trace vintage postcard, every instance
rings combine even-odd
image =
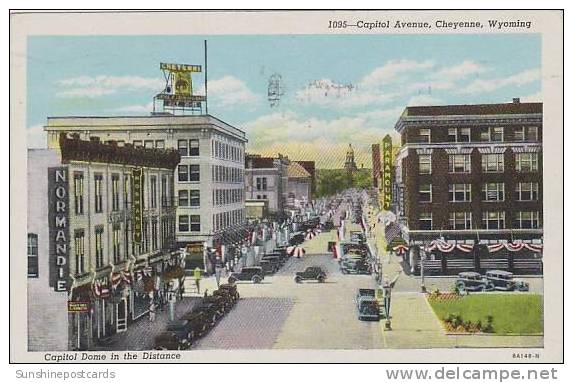
[[[306,362],[500,362],[519,363],[563,361],[563,13],[559,11],[192,11],[188,12],[15,12],[11,14],[11,220],[10,275],[11,361],[55,363]]]

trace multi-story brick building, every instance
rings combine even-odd
[[[515,98],[512,103],[500,104],[407,107],[394,127],[401,135],[402,146],[396,160],[396,182],[403,199],[399,201],[396,210],[405,224],[403,235],[410,245],[410,261],[413,270],[419,270],[420,256],[426,254],[425,267],[438,273],[465,269],[509,269],[518,272],[540,272],[543,228],[542,103],[522,103]]]
[[[380,184],[381,170],[380,144],[372,144],[372,178],[373,182],[372,186],[375,188],[378,188]]]
[[[75,133],[71,138],[61,132],[57,150],[51,149],[29,151],[29,179],[28,244],[29,334],[31,351],[46,348],[61,349],[65,343],[68,349],[91,349],[98,340],[124,330],[133,321],[147,313],[152,298],[156,299],[169,289],[166,272],[173,274],[178,266],[181,276],[180,255],[175,242],[175,207],[173,203],[173,172],[180,160],[176,150],[135,148],[130,145],[119,147],[114,143],[104,144],[93,138],[89,141],[81,140]],[[67,334],[62,334],[61,327],[67,328]]]

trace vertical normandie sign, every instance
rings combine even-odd
[[[48,214],[49,222],[49,251],[50,255],[49,266],[49,284],[56,291],[68,291],[69,262],[69,188],[68,171],[67,167],[55,167],[48,169],[49,210]]]
[[[392,189],[393,163],[392,154],[392,137],[388,134],[383,138],[382,145],[382,206],[383,210],[390,210],[391,206],[392,198]]]
[[[133,242],[139,244],[141,243],[142,239],[142,212],[143,208],[142,205],[143,191],[142,187],[143,179],[142,181],[143,174],[141,168],[135,168],[132,172],[132,177],[133,181],[132,183],[133,191],[132,189],[133,195],[132,199],[133,201],[132,211],[133,233]]]

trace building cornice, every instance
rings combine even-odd
[[[435,116],[402,116],[395,125],[395,130],[401,133],[406,127],[416,127],[425,126],[429,127],[436,126],[467,126],[486,125],[496,126],[508,124],[515,124],[519,123],[528,124],[541,124],[543,121],[543,116],[541,113],[535,114],[523,114],[501,115],[457,115]]]

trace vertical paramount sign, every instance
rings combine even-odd
[[[68,169],[65,167],[48,168],[49,212],[49,251],[50,255],[49,270],[49,284],[56,291],[68,291],[69,261],[69,190]]]
[[[382,206],[383,210],[390,210],[391,206],[392,198],[392,179],[393,175],[392,142],[391,136],[388,134],[383,138],[382,145],[382,185],[381,189],[382,193]]]
[[[135,168],[132,172],[132,191],[133,195],[132,208],[133,236],[133,242],[139,244],[142,242],[142,194],[143,174],[141,168]]]

